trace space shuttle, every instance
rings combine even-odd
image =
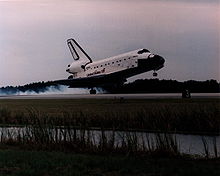
[[[149,71],[153,71],[153,76],[157,76],[156,71],[164,67],[165,59],[159,55],[153,54],[148,50],[144,48],[132,51],[122,54],[97,61],[93,61],[92,59],[75,40],[71,38],[67,40],[67,44],[73,58],[73,62],[67,66],[66,70],[70,75],[68,79],[60,80],[56,81],[57,84],[67,85],[71,88],[90,88],[90,94],[96,94],[96,88],[101,88],[107,90],[107,91],[117,87],[123,84],[127,81],[127,78]]]

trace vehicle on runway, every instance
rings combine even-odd
[[[71,65],[70,63],[65,71],[71,74],[68,79],[60,80],[56,81],[57,84],[67,85],[71,88],[90,88],[90,94],[96,94],[95,87],[99,87],[106,90],[110,90],[115,88],[125,83],[127,78],[146,72],[150,71],[154,71],[152,76],[157,76],[156,71],[164,67],[165,60],[161,56],[153,54],[147,49],[140,49],[129,52],[97,61],[93,61],[90,57],[77,42],[73,39],[68,39],[67,44],[74,60]]]

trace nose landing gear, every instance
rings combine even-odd
[[[90,91],[90,94],[96,94],[96,90],[92,88]]]

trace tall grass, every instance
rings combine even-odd
[[[15,126],[19,125],[19,128],[14,127],[8,128],[1,128],[0,137],[0,143],[10,145],[21,145],[22,147],[50,150],[72,151],[77,152],[106,153],[141,154],[143,155],[147,154],[153,155],[180,156],[180,147],[176,140],[176,136],[169,133],[176,132],[205,134],[220,134],[220,118],[219,103],[197,103],[193,102],[173,103],[164,102],[159,104],[155,103],[133,103],[125,100],[122,102],[107,102],[106,106],[98,105],[82,106],[67,108],[64,103],[59,107],[54,108],[50,111],[45,111],[45,109],[29,107],[22,110],[13,110],[8,106],[0,107],[0,122],[2,126]],[[209,159],[211,147],[204,138],[203,142],[205,155]],[[213,149],[215,153],[215,157],[219,157],[218,155],[219,149],[214,139],[213,141]],[[147,133],[143,132],[156,132],[154,138]],[[142,131],[141,135],[137,131]],[[45,103],[42,107],[46,106]]]
[[[0,108],[0,124],[3,125],[9,124],[14,125],[28,125],[36,123],[36,121],[40,121],[42,125],[48,125],[53,123],[53,125],[62,126],[67,125],[76,127],[99,128],[121,130],[125,129],[128,130],[141,130],[152,131],[188,133],[195,134],[193,133],[206,134],[220,134],[220,110],[218,104],[207,104],[209,105],[197,104],[150,104],[149,106],[139,107],[134,107],[133,109],[115,108],[113,111],[110,107],[101,111],[88,110],[82,108],[78,110],[72,109],[58,108],[57,113],[48,113],[32,107],[26,108],[26,111],[11,111],[10,108]],[[37,114],[38,118],[35,118]]]
[[[58,150],[65,151],[97,153],[119,153],[128,155],[133,154],[137,154],[162,153],[171,155],[175,155],[179,154],[178,147],[175,141],[175,137],[169,134],[156,135],[156,140],[150,140],[149,136],[144,136],[144,133],[141,133],[141,139],[139,134],[135,132],[123,131],[117,131],[113,130],[109,131],[102,128],[99,130],[91,130],[88,125],[86,119],[81,119],[81,123],[77,122],[78,126],[72,126],[72,123],[69,124],[65,122],[62,126],[57,126],[56,123],[47,116],[42,119],[42,114],[38,111],[34,109],[29,109],[29,115],[28,124],[22,127],[1,128],[0,134],[0,143],[8,145],[21,145],[21,146],[33,149]],[[146,137],[149,143],[146,145]]]
[[[219,158],[219,153],[218,153],[220,149],[220,145],[219,147],[216,140],[216,136],[214,136],[212,137],[212,141],[210,142],[208,142],[206,138],[203,136],[202,135],[202,140],[204,151],[204,155],[206,159],[211,158],[211,154],[210,153],[211,147],[214,155],[213,157],[215,158]]]
[[[126,131],[116,131],[115,129],[109,130],[102,128],[98,130],[91,129],[85,122],[80,125],[82,126],[74,126],[67,124],[62,126],[58,126],[46,116],[44,119],[41,118],[42,114],[38,111],[32,109],[30,112],[29,124],[22,127],[4,127],[0,128],[0,145],[15,146],[19,146],[24,149],[51,150],[61,151],[68,152],[66,151],[85,153],[123,154],[128,155],[144,155],[172,157],[181,157],[180,146],[177,141],[176,135],[168,133],[152,133],[131,131],[124,129]],[[219,146],[217,146],[216,138],[213,136],[213,145],[203,137],[202,140],[204,147],[204,156],[207,158],[214,157],[219,158]],[[213,146],[214,156],[210,151]]]
[[[46,126],[37,128],[33,126],[28,126],[28,127],[9,129],[1,129],[0,144],[16,147],[14,146],[20,146],[24,149],[50,150],[55,150],[67,152],[67,151],[85,153],[83,152],[89,153],[110,154],[110,153],[114,154],[137,155],[135,154],[143,155],[147,155],[180,156],[179,149],[175,142],[175,137],[169,134],[156,135],[154,140],[149,140],[148,146],[146,143],[146,138],[141,140],[137,134],[129,132],[124,132],[123,135],[119,132],[100,130],[102,131],[94,131],[82,129],[80,130],[64,128],[46,128]],[[151,147],[149,147],[149,142],[150,144]]]

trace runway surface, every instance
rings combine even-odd
[[[5,95],[1,96],[0,94],[0,99],[118,99],[122,98],[127,99],[158,99],[181,98],[182,94],[180,93],[168,93],[166,94],[98,94],[94,95],[86,94],[48,94],[28,95]],[[191,98],[220,98],[220,93],[192,93],[191,96]]]

